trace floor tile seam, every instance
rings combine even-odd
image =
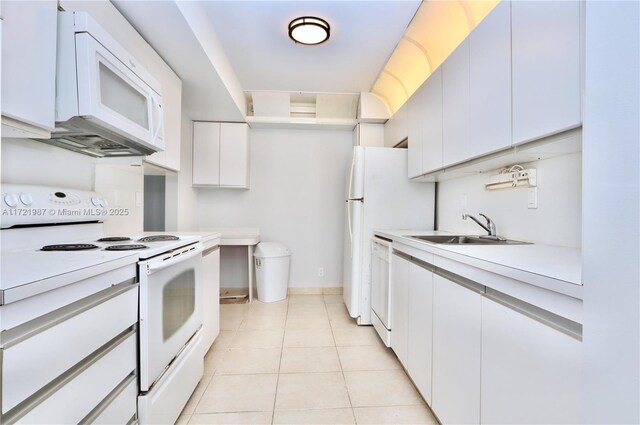
[[[352,414],[354,418],[354,423],[355,421],[355,413],[353,410],[353,404],[347,383],[345,374],[344,373],[344,368],[339,354],[334,332],[333,328],[331,328],[331,332],[334,343],[338,357],[338,359],[340,366],[342,377],[350,406],[352,410]],[[326,310],[326,306],[325,304],[325,308]]]
[[[288,320],[289,312],[289,307],[290,303],[287,300],[284,328],[281,342],[280,353],[280,357],[278,367],[278,371],[276,379],[276,384],[274,396],[272,413],[271,418],[271,424],[273,424],[275,419],[275,412],[278,395],[279,382],[281,373],[282,359],[283,354],[284,350],[284,343],[286,332],[286,325]]]

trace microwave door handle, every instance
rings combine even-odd
[[[160,103],[156,100],[155,96],[152,95],[151,98],[152,103],[152,107],[158,110],[158,124],[153,135],[153,142],[155,143],[163,126],[164,122],[164,118],[162,108]]]
[[[194,257],[200,255],[203,251],[203,247],[200,243],[197,248],[185,254],[178,255],[167,260],[163,261],[153,262],[149,262],[147,268],[147,275],[151,275],[153,273]]]

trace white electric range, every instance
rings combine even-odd
[[[139,373],[138,420],[142,423],[174,423],[203,374],[202,341],[202,246],[197,235],[138,234],[115,235],[105,238],[102,222],[108,218],[109,209],[105,200],[93,192],[39,186],[2,185],[3,207],[1,219],[2,271],[0,290],[2,303],[22,300],[66,286],[87,275],[116,269],[126,264],[137,263],[137,279],[139,283]]]

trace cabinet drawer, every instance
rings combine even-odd
[[[132,379],[128,379],[129,383],[125,387],[95,419],[92,423],[95,424],[103,424],[107,425],[112,424],[125,424],[129,422],[132,417],[136,414],[138,389],[135,376],[132,376]]]
[[[2,370],[2,413],[11,409],[107,343],[129,327],[137,322],[137,302],[138,296],[137,285],[127,285],[123,287],[114,287],[69,305],[3,333]]]
[[[137,342],[136,333],[132,330],[127,334],[123,335],[115,347],[106,348],[105,352],[98,354],[87,362],[92,363],[51,395],[43,395],[43,401],[19,419],[17,423],[34,424],[42,423],[51,424],[77,424],[99,404],[120,383],[135,370],[137,359],[136,352]]]

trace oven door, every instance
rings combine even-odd
[[[141,144],[155,151],[164,150],[162,99],[147,83],[102,45],[87,33],[77,33],[76,38],[76,50],[79,115],[100,125],[126,138]]]
[[[140,368],[141,390],[147,392],[202,324],[202,244],[198,243],[180,248],[139,263],[140,279],[140,326],[139,330],[140,346]]]

